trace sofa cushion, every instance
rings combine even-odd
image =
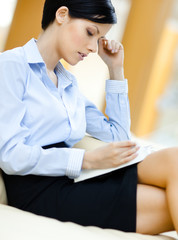
[[[0,204],[7,204],[7,199],[5,187],[4,182],[2,177],[2,173],[0,169]]]
[[[127,233],[115,230],[103,229],[95,227],[83,227],[73,223],[69,222],[64,223],[56,220],[44,217],[38,216],[34,214],[25,212],[5,205],[0,205],[0,224],[1,228],[0,235],[2,240],[9,240],[13,239],[24,240],[50,240],[48,239],[58,240],[62,239],[69,240],[74,239],[81,240],[85,239],[86,240],[101,240],[99,239],[106,240],[137,240],[171,240],[174,238],[163,236],[151,236],[132,233]]]

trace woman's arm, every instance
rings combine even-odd
[[[109,41],[105,38],[101,38],[99,41],[98,53],[101,58],[105,63],[107,66],[109,70],[110,75],[110,79],[115,80],[124,80],[124,49],[122,44],[113,40],[111,41]]]
[[[126,79],[124,79],[124,50],[122,45],[114,41],[110,42],[104,38],[99,39],[99,49],[98,54],[107,65],[110,73],[111,80],[106,80],[106,114],[108,118],[98,111],[96,107],[90,102],[86,100],[86,114],[87,128],[87,132],[93,136],[103,141],[107,142],[127,140],[130,139],[130,112],[128,96],[128,84]]]
[[[130,139],[130,113],[129,102],[127,92],[127,80],[123,81],[107,80],[106,83],[106,108],[105,112],[108,117],[107,117],[100,111],[97,108],[94,104],[87,99],[85,99],[85,107],[87,128],[86,131],[92,136],[105,142],[122,141]]]
[[[79,176],[81,168],[84,152],[82,149],[62,148],[54,148],[45,150],[38,144],[29,145],[27,142],[31,135],[31,130],[26,126],[25,121],[27,109],[24,98],[24,94],[28,86],[26,86],[26,81],[28,77],[28,68],[24,62],[20,60],[17,60],[18,56],[1,54],[0,59],[0,110],[0,166],[7,174],[20,175],[34,174],[35,175],[58,176],[62,176],[66,175],[70,177],[75,177]],[[40,131],[45,131],[45,129],[37,130]]]
[[[99,40],[99,49],[98,53],[102,59],[108,67],[110,75],[111,80],[107,80],[106,85],[106,114],[108,115],[108,119],[101,114],[97,110],[94,106],[88,104],[86,112],[87,120],[87,131],[95,137],[107,142],[113,142],[101,148],[91,151],[85,152],[83,164],[83,168],[89,169],[96,168],[105,168],[116,167],[124,163],[128,162],[132,160],[137,156],[137,152],[139,148],[134,142],[128,141],[122,141],[130,138],[130,113],[128,97],[127,95],[128,91],[127,80],[124,79],[124,50],[122,44],[112,41],[110,42],[104,38]]]

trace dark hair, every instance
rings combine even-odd
[[[111,2],[111,0],[46,0],[44,5],[42,21],[42,29],[44,30],[54,21],[56,12],[61,6],[65,6],[69,9],[69,13],[70,17],[75,18],[80,18],[90,20],[94,22],[96,22],[106,24],[115,24],[117,21],[115,10]]]

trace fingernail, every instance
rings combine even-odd
[[[104,38],[103,40],[103,43],[106,47],[107,43],[107,42]]]

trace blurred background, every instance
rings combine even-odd
[[[168,146],[173,146],[178,145],[178,0],[112,0],[116,10],[119,22],[115,25],[107,36],[110,39],[114,39],[122,42],[125,50],[125,76],[128,80],[129,84],[129,95],[131,111],[131,129],[133,134],[138,137]],[[24,44],[33,37],[37,39],[41,29],[41,23],[42,11],[44,0],[0,0],[0,50],[1,52]],[[105,87],[105,79],[109,78],[107,68],[96,54],[92,54],[84,61],[73,67],[69,66],[64,62],[65,66],[77,77],[81,91],[91,100],[95,103],[100,110],[104,112],[105,108],[105,95],[104,91]]]

